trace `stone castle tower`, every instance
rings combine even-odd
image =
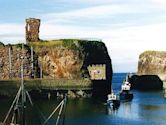
[[[26,32],[26,40],[27,44],[29,42],[35,42],[39,40],[39,33],[40,23],[40,19],[30,18],[28,19],[26,19],[26,28],[25,26]]]

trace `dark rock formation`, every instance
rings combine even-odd
[[[103,95],[106,97],[107,94],[110,93],[111,89],[112,73],[112,65],[110,57],[109,57],[107,49],[104,43],[103,42],[93,41],[81,41],[80,45],[81,44],[84,55],[84,61],[82,67],[82,69],[86,74],[87,70],[87,66],[94,64],[98,65],[99,64],[105,64],[106,66],[106,72],[105,70],[106,75],[106,79],[100,80],[92,80],[93,84],[93,90],[94,96]]]
[[[26,32],[26,41],[29,42],[35,42],[39,40],[39,33],[40,23],[40,19],[30,18],[28,19],[26,19],[26,28],[25,26]]]
[[[138,75],[157,75],[159,76],[161,80],[166,81],[166,52],[160,51],[147,51],[143,53],[139,56],[138,71]]]
[[[156,75],[139,75],[141,76],[137,75],[133,75],[129,80],[131,84],[131,86],[133,89],[142,90],[161,90],[163,87],[163,83],[160,78]]]

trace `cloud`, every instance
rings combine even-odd
[[[155,6],[156,6],[162,10],[166,11],[166,0],[152,0],[153,4],[155,4]]]
[[[151,0],[154,2],[160,4],[166,4],[166,1],[164,0]]]
[[[94,0],[90,1],[86,0],[73,0],[71,5],[70,1],[62,0],[56,0],[54,5],[60,5],[61,8],[64,3],[68,3],[64,5],[72,6],[73,8],[67,8],[60,11],[48,11],[37,16],[41,18],[40,39],[47,39],[70,38],[92,38],[96,39],[98,38],[103,40],[107,46],[108,50],[113,62],[113,68],[115,72],[120,71],[118,72],[131,71],[136,71],[137,67],[138,57],[140,53],[146,50],[165,50],[164,44],[166,40],[165,34],[166,30],[166,26],[165,5],[165,0],[147,0],[143,1],[137,0],[128,0],[124,2],[121,0],[106,0],[108,1]],[[24,30],[25,28],[23,24],[6,23],[4,24],[0,24],[0,41],[4,41],[9,42],[13,41],[24,40]],[[48,3],[52,4],[52,0]],[[73,6],[77,4],[77,7],[73,7]],[[37,11],[36,10],[31,11]]]
[[[48,17],[52,18],[53,16],[66,17],[82,17],[80,18],[84,17],[88,17],[92,16],[93,19],[96,16],[101,16],[111,14],[125,13],[128,12],[133,13],[135,12],[130,10],[132,9],[127,7],[129,6],[125,5],[103,5],[101,6],[97,6],[91,7],[80,9],[70,11],[59,13],[51,13],[43,16],[46,16],[46,18],[50,18]]]
[[[65,24],[78,23],[78,22],[81,24],[86,23],[84,22],[94,21],[98,22],[98,20],[104,20],[103,24],[104,23],[109,20],[114,20],[115,16],[119,17],[117,18],[123,17],[124,14],[127,14],[126,16],[128,16],[128,14],[134,14],[148,13],[149,12],[145,9],[140,9],[136,4],[129,5],[131,4],[108,4],[106,5],[102,5],[87,7],[79,9],[72,10],[70,11],[50,13],[47,13],[40,16],[42,19],[48,23],[60,23],[58,24],[67,23]],[[143,7],[145,8],[145,6]],[[146,7],[147,9],[147,6]]]
[[[147,50],[160,50],[165,51],[165,44],[166,38],[165,34],[166,30],[166,23],[158,23],[160,24],[156,24],[137,26],[131,27],[114,30],[106,32],[103,32],[103,34],[107,36],[109,35],[110,36],[105,39],[102,40],[105,41],[105,42],[108,48],[110,55],[111,55],[114,66],[114,71],[137,71],[137,68],[138,58],[141,53]],[[125,67],[129,67],[127,68],[129,69],[125,68]],[[120,66],[120,70],[119,68]]]
[[[21,41],[25,41],[24,38],[24,31],[25,33],[24,29],[24,25],[20,24],[13,24],[8,23],[4,24],[0,24],[0,41],[6,42],[5,43],[5,44],[13,42],[11,43],[17,43]]]
[[[113,68],[115,72],[120,71],[118,72],[129,71],[135,71],[137,70],[137,66],[138,58],[139,54],[146,50],[165,50],[165,48],[164,44],[166,40],[165,31],[166,33],[166,23],[162,23],[146,25],[136,26],[130,26],[122,28],[114,29],[94,29],[90,27],[74,26],[69,26],[57,25],[46,23],[43,22],[41,26],[40,33],[41,39],[48,39],[69,38],[98,38],[103,40],[107,46],[108,50],[113,62]],[[0,40],[3,41],[8,41],[8,42],[12,41],[19,42],[18,40],[24,40],[24,25],[18,24],[1,24],[0,27]],[[127,65],[131,65],[130,66],[127,70]]]

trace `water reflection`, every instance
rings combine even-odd
[[[106,114],[109,115],[117,115],[118,113],[118,109],[114,109],[107,106],[106,110]]]
[[[140,119],[143,119],[149,121],[149,120],[151,121],[155,121],[153,122],[159,121],[161,122],[166,120],[166,106],[164,105],[162,105],[158,104],[160,105],[146,104],[140,104],[139,107],[139,115]]]
[[[124,117],[128,118],[129,117],[131,116],[131,102],[124,102],[122,106],[122,112],[124,113]]]
[[[108,124],[119,125],[124,125],[122,124],[131,125],[165,125],[166,121],[166,100],[162,98],[162,93],[156,93],[158,92],[150,93],[141,93],[137,92],[135,93],[134,94],[134,99],[130,102],[121,102],[120,107],[116,110],[109,108],[105,105],[99,100],[90,98],[91,99],[68,99],[67,104],[65,124],[68,125],[98,125],[102,124],[106,125]],[[41,125],[44,121],[43,117],[47,117],[52,110],[56,107],[60,100],[56,99],[45,100],[41,99],[35,100],[32,99],[34,103],[35,107],[28,106],[30,104],[27,104],[27,111],[26,117],[28,122],[27,121],[27,125]],[[12,98],[8,99],[0,99],[0,120],[1,122],[4,118],[13,100]],[[57,114],[55,114],[51,120],[50,124],[54,124],[56,120],[57,116]]]

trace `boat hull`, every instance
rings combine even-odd
[[[121,92],[119,95],[121,101],[131,101],[133,98],[133,93],[129,93]]]
[[[110,108],[114,109],[118,109],[120,105],[120,100],[108,100],[107,102],[107,106]]]

